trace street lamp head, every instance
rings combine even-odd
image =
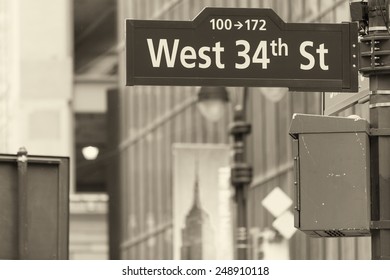
[[[225,87],[202,87],[198,94],[198,107],[202,115],[207,119],[213,122],[218,121],[222,116],[224,109],[225,105],[229,100],[227,91]]]
[[[93,146],[85,146],[87,147],[83,147],[82,150],[83,157],[87,160],[95,160],[97,157],[99,153],[99,149],[97,147]]]

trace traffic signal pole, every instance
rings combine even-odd
[[[371,162],[371,221],[371,233],[372,259],[390,259],[390,35],[388,25],[388,21],[389,1],[376,0],[372,0],[368,2],[368,34],[362,37],[362,57],[360,71],[365,75],[370,77],[370,89],[371,93],[370,97],[369,108],[371,132],[370,146]],[[363,52],[364,48],[367,52]]]

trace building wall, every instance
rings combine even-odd
[[[20,146],[25,146],[30,154],[37,154],[71,156],[71,109],[69,101],[72,97],[72,51],[71,28],[71,6],[69,1],[62,0],[50,1],[20,1],[6,1],[9,11],[10,42],[9,54],[11,59],[8,64],[11,70],[8,83],[8,96],[12,100],[8,108],[8,118],[9,122],[7,134],[9,139],[4,152],[15,153]]]
[[[196,107],[196,94],[199,88],[191,87],[173,87],[143,86],[125,87],[125,62],[124,19],[191,20],[206,6],[231,7],[272,8],[285,22],[340,22],[349,20],[349,1],[328,1],[312,0],[290,1],[256,1],[170,0],[161,1],[143,0],[126,1],[120,0],[118,5],[119,13],[119,66],[120,132],[120,158],[121,174],[120,192],[121,218],[120,257],[124,259],[172,259],[172,143],[229,143],[227,128],[232,118],[231,109],[227,108],[223,119],[214,124],[207,121],[200,115]],[[281,89],[271,89],[251,88],[249,92],[248,117],[253,126],[253,131],[247,142],[247,155],[254,168],[254,179],[248,194],[248,219],[249,227],[263,229],[271,226],[272,218],[259,203],[273,187],[279,186],[292,198],[292,166],[291,141],[288,134],[289,125],[293,112],[321,114],[321,93],[288,93]],[[309,239],[299,232],[289,241],[290,259],[344,259],[369,258],[369,245],[367,239]],[[234,105],[243,88],[228,88],[231,101]]]
[[[86,259],[91,260],[103,260],[108,259],[108,239],[107,216],[107,196],[104,194],[91,194],[87,195],[73,194],[70,198],[70,227],[69,250],[69,259],[72,260]]]
[[[15,121],[10,122],[12,111],[10,108],[14,107],[17,99],[16,88],[10,86],[17,80],[16,72],[16,59],[17,61],[16,52],[12,50],[16,47],[16,39],[15,41],[16,27],[15,25],[16,19],[15,15],[17,11],[15,3],[13,1],[5,0],[1,0],[0,3],[0,79],[0,149],[4,152],[8,150],[9,143],[11,139],[10,130]]]
[[[30,154],[38,155],[67,156],[71,158],[71,170],[74,171],[73,152],[73,114],[72,101],[74,96],[73,89],[73,34],[72,0],[0,0],[0,153],[16,153],[20,147],[25,146]],[[70,259],[87,258],[91,259],[108,257],[106,213],[107,196],[95,196],[83,197],[76,195],[71,195],[70,235]],[[79,111],[85,109],[86,106],[74,108]],[[75,189],[71,183],[71,194],[73,194]],[[82,102],[78,99],[77,104],[83,106]],[[72,171],[71,182],[74,176]]]

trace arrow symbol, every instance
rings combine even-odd
[[[234,24],[235,28],[236,26],[238,30],[242,28],[243,24],[239,21],[238,20],[236,24]]]

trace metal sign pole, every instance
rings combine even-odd
[[[363,73],[370,76],[370,89],[372,93],[370,96],[370,116],[371,130],[376,132],[371,139],[371,170],[372,200],[372,221],[371,225],[372,247],[372,259],[390,259],[390,205],[389,201],[390,195],[390,139],[388,131],[390,127],[390,55],[390,46],[389,44],[390,36],[388,24],[388,10],[389,1],[380,1],[372,0],[368,2],[369,27],[367,36],[363,36],[362,43],[369,46],[368,54],[370,59],[370,66],[366,67]]]
[[[18,243],[19,259],[23,260],[27,259],[28,255],[28,214],[27,199],[28,195],[27,190],[27,150],[24,148],[20,148],[17,154],[18,178]]]

